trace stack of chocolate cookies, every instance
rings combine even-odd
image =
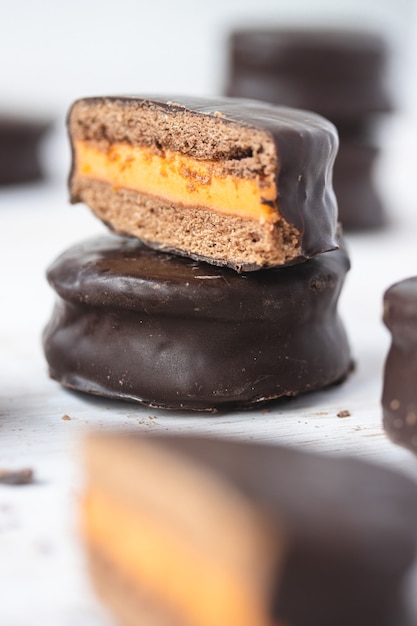
[[[338,129],[340,138],[340,150],[334,167],[334,184],[339,206],[339,216],[345,230],[362,230],[379,228],[385,224],[385,214],[372,178],[375,161],[379,153],[378,140],[375,135],[380,117],[393,109],[386,83],[388,50],[385,41],[378,35],[372,32],[331,29],[323,30],[301,29],[248,29],[235,31],[230,37],[229,72],[226,93],[230,96],[253,98],[318,112],[332,121]]]
[[[338,234],[337,207],[330,179],[338,142],[336,127],[319,115],[253,101],[231,99],[103,97],[77,100],[67,118],[73,157],[70,185],[71,202],[85,202],[114,233],[75,246],[61,255],[49,269],[48,278],[58,297],[55,310],[44,334],[44,346],[51,376],[67,387],[94,394],[137,401],[153,407],[214,411],[238,407],[253,407],[269,400],[320,388],[344,379],[352,364],[345,331],[337,312],[337,301],[350,263]]]

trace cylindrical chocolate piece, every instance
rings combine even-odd
[[[7,116],[0,116],[0,185],[5,185],[32,182],[41,179],[44,173],[42,167],[40,151],[40,143],[49,127],[48,123]]]
[[[392,334],[392,342],[385,364],[383,394],[382,399],[384,428],[390,438],[396,443],[408,448],[417,454],[417,277],[413,277],[394,284],[384,294],[384,322]]]
[[[215,411],[222,408],[251,407],[281,396],[292,396],[342,380],[350,370],[351,358],[345,331],[337,312],[337,301],[350,262],[343,249],[323,254],[303,263],[285,268],[239,274],[231,270],[152,250],[137,241],[108,236],[85,242],[68,250],[49,268],[48,279],[58,295],[56,308],[44,334],[44,347],[51,375],[65,386],[94,394],[141,402],[154,407]]]

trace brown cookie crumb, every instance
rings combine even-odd
[[[25,468],[20,470],[10,470],[0,469],[0,484],[17,485],[23,485],[28,484],[33,482],[33,470],[29,468]]]

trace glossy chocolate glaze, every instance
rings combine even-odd
[[[139,107],[155,107],[166,111],[168,116],[185,110],[197,116],[209,116],[223,124],[237,124],[267,132],[275,143],[278,159],[276,178],[278,190],[278,210],[288,224],[292,225],[300,232],[301,254],[297,260],[301,261],[337,247],[337,204],[332,185],[332,170],[338,147],[338,134],[333,124],[315,113],[267,104],[263,102],[230,98],[205,98],[178,96],[173,95],[164,97],[140,96],[90,98],[79,101],[94,104],[116,103],[121,107],[135,105]],[[70,190],[74,166],[74,158],[70,176]],[[80,199],[72,194],[71,201],[76,202]],[[246,267],[247,272],[257,268]],[[170,251],[178,254],[178,249]]]
[[[342,380],[351,369],[351,359],[345,331],[337,313],[337,301],[349,263],[346,253],[342,250],[326,253],[304,263],[281,269],[274,269],[245,274],[149,249],[136,240],[119,238],[109,235],[72,247],[49,268],[48,279],[58,295],[56,308],[44,334],[44,348],[51,376],[66,386],[94,394],[142,402],[155,407],[216,411],[221,408],[248,407],[282,396],[292,396]]]
[[[383,423],[386,432],[393,441],[411,450],[417,455],[417,277],[413,277],[395,284],[388,289],[384,295],[384,322],[391,332],[392,340],[385,364],[383,392],[382,398],[383,414]]]
[[[391,99],[386,85],[387,59],[387,46],[384,40],[375,33],[357,30],[327,29],[245,29],[232,33],[230,40],[230,67],[226,92],[228,96],[254,98],[286,105],[310,109],[332,119],[348,120],[376,112],[386,112],[392,110]]]
[[[5,185],[31,182],[41,179],[44,173],[42,167],[40,152],[40,143],[50,126],[48,123],[2,115],[0,119],[0,185]]]
[[[416,556],[417,524],[417,487],[414,482],[391,470],[355,459],[328,457],[264,443],[244,442],[186,435],[162,435],[146,437],[145,446],[158,446],[189,459],[191,464],[206,468],[218,481],[230,483],[287,535],[286,553],[283,564],[278,565],[279,574],[269,593],[272,622],[302,626],[351,626],[355,624],[367,626],[393,626],[399,623],[398,616],[404,579]],[[131,442],[141,437],[130,432],[127,436]],[[142,448],[138,444],[138,460]]]

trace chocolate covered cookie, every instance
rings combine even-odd
[[[417,277],[413,277],[397,283],[390,287],[384,295],[384,321],[391,333],[392,341],[385,365],[382,401],[383,409],[383,424],[386,432],[393,441],[408,448],[417,454]]]
[[[49,123],[22,118],[14,117],[9,115],[0,115],[0,185],[6,185],[31,182],[41,179],[44,175],[40,151],[41,141],[50,127]]]
[[[229,73],[227,78],[226,93],[230,96],[257,99],[315,111],[332,120],[337,125],[362,120],[369,114],[387,112],[393,109],[386,78],[388,53],[387,46],[382,37],[373,32],[335,28],[319,29],[308,28],[302,29],[280,28],[271,29],[249,28],[235,31],[231,35],[229,45]]]
[[[321,388],[342,380],[350,370],[351,358],[345,331],[337,312],[337,300],[350,263],[344,249],[330,252],[293,266],[240,274],[228,269],[153,250],[134,240],[109,235],[69,248],[49,269],[48,278],[58,297],[55,310],[44,334],[44,348],[51,376],[67,387],[98,395],[136,401],[155,407],[216,411],[223,408],[254,407],[268,400]]]
[[[89,437],[86,447],[86,493],[82,503],[83,532],[96,589],[121,623],[127,626],[153,625],[236,626],[397,626],[402,623],[400,616],[404,583],[416,556],[417,488],[414,482],[385,468],[357,460],[327,457],[271,445],[187,436],[142,436],[132,433],[97,433]]]
[[[68,124],[73,156],[70,190],[72,202],[83,201],[116,233],[137,237],[152,247],[244,271],[296,263],[336,247],[337,208],[331,181],[331,174],[338,143],[337,132],[331,123],[315,114],[257,102],[223,98],[213,99],[174,97],[166,99],[133,97],[84,98],[74,104],[69,115]]]

